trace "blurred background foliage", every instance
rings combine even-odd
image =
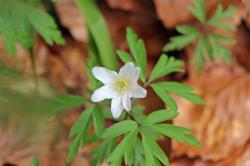
[[[80,97],[68,95],[61,95],[57,93],[65,93],[83,96],[93,83],[89,83],[86,75],[89,71],[84,67],[90,65],[89,61],[93,61],[97,64],[101,64],[111,69],[116,69],[119,63],[115,58],[114,48],[121,50],[128,50],[125,37],[127,25],[132,27],[145,42],[147,50],[149,67],[147,72],[151,71],[154,65],[161,54],[166,43],[172,42],[174,37],[185,34],[185,30],[177,27],[181,25],[186,25],[204,33],[208,32],[228,36],[234,45],[225,45],[232,55],[231,66],[225,65],[221,60],[213,62],[211,60],[202,58],[202,63],[196,62],[189,65],[195,55],[206,55],[196,49],[201,47],[195,41],[176,50],[172,50],[169,54],[185,62],[185,69],[184,73],[172,74],[162,80],[181,81],[192,86],[206,100],[206,106],[198,106],[176,97],[176,101],[181,115],[172,124],[179,124],[191,128],[192,132],[203,144],[203,148],[199,149],[166,140],[160,142],[167,153],[173,166],[201,165],[212,166],[249,166],[250,150],[249,114],[250,82],[249,74],[250,64],[249,57],[250,33],[250,17],[249,13],[250,3],[246,0],[207,0],[205,7],[201,6],[206,12],[206,18],[211,18],[216,12],[221,14],[232,6],[237,10],[224,20],[226,24],[232,25],[236,29],[233,31],[221,28],[207,28],[202,26],[203,21],[197,13],[194,18],[186,6],[194,6],[192,0],[171,0],[167,1],[157,0],[102,0],[96,1],[72,0],[59,0],[55,1],[45,0],[0,0],[0,61],[0,115],[0,148],[0,165],[30,165],[31,157],[35,154],[45,166],[65,165],[68,152],[68,140],[67,135],[71,127],[84,108],[87,101]],[[88,146],[81,150],[71,165],[88,165],[91,158],[89,153],[94,147]],[[143,103],[147,112],[165,106],[162,102],[157,100],[153,92],[149,92],[149,98]],[[81,106],[65,112],[59,112],[79,104]],[[220,57],[224,55],[217,51],[213,57]],[[223,25],[217,21],[214,25]],[[92,55],[99,55],[87,60]],[[195,72],[198,66],[200,73]],[[223,10],[217,5],[223,5]],[[200,68],[197,64],[202,64]],[[54,113],[59,113],[56,117]]]

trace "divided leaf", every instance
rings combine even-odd
[[[26,49],[30,49],[33,45],[34,39],[34,35],[35,31],[39,33],[47,43],[51,45],[54,43],[60,44],[64,44],[64,40],[53,18],[49,15],[36,7],[34,4],[26,2],[15,0],[4,1],[0,2],[0,32],[3,38],[7,48],[10,53],[14,54],[16,50],[15,47],[15,42],[19,43]]]
[[[56,96],[55,96],[51,102],[51,106],[53,109],[53,114],[62,111],[78,106],[86,103],[89,102],[89,99],[84,98],[79,96],[70,95],[66,94],[60,94]]]
[[[144,132],[141,132],[142,138],[142,143],[144,151],[145,157],[145,166],[154,166],[156,165],[154,157],[151,149],[150,144],[147,138],[148,135],[147,134],[146,136]]]
[[[95,107],[97,108],[93,111],[93,121],[94,125],[95,133],[97,136],[101,136],[103,132],[105,127],[104,122],[104,118],[102,112],[102,111],[99,107]]]
[[[153,127],[153,128],[164,135],[169,137],[177,141],[182,143],[186,143],[197,147],[201,147],[201,145],[197,139],[188,133],[192,132],[188,129],[181,127],[173,125],[167,124],[155,124],[151,126]]]
[[[131,55],[130,56],[127,52],[123,51],[119,51],[118,49],[117,53],[119,57],[122,61],[123,63],[134,62],[134,61]]]
[[[136,63],[141,69],[140,77],[141,81],[145,83],[146,79],[146,75],[147,59],[147,55],[145,45],[142,39],[139,39],[137,35],[131,28],[127,28],[127,40],[129,48],[134,58]],[[128,59],[128,56],[127,56],[123,54],[122,57],[125,61],[124,56],[126,56],[126,59]],[[120,54],[119,56],[121,56]]]
[[[102,164],[107,157],[111,154],[114,149],[116,145],[115,142],[116,144],[115,138],[111,139],[109,139],[100,144],[96,146],[94,150],[92,151],[92,155],[91,166],[94,166]]]
[[[208,20],[208,25],[216,27],[227,30],[233,30],[235,29],[234,25],[230,24],[231,23],[222,22],[223,20],[233,16],[235,13],[236,12],[236,8],[232,6],[228,7],[225,11],[223,11],[223,7],[220,3],[217,7],[217,8],[215,12],[212,17]]]
[[[192,6],[190,5],[189,7],[188,5],[188,9],[201,23],[205,23],[206,21],[206,5],[205,0],[193,0],[194,5]]]
[[[123,134],[127,133],[137,128],[137,123],[131,120],[126,120],[122,121],[118,123],[117,123],[105,130],[102,136],[103,139],[112,138],[116,137]]]
[[[108,161],[112,163],[110,164],[113,166],[120,166],[121,160],[127,149],[128,148],[130,150],[134,148],[133,145],[130,145],[131,141],[134,142],[134,139],[137,138],[138,129],[136,128],[133,130],[129,133],[128,133],[114,150],[108,158]]]
[[[150,125],[155,123],[159,123],[170,120],[175,118],[180,114],[176,111],[169,110],[163,109],[161,110],[155,111],[151,113],[143,120],[142,124],[145,125]]]
[[[169,166],[169,161],[167,155],[165,153],[158,144],[151,136],[151,135],[146,134],[148,135],[146,135],[144,132],[145,137],[143,138],[147,141],[146,142],[150,148],[154,157],[158,159],[164,166]]]
[[[175,111],[177,111],[177,105],[175,101],[162,89],[160,89],[162,88],[156,85],[152,84],[150,85],[154,91],[160,98],[170,109],[170,110]]]
[[[88,132],[90,126],[90,122],[91,116],[96,107],[95,104],[84,111],[82,113],[75,123],[70,131],[69,136],[69,138],[75,137],[71,143],[70,143],[69,147],[68,162],[71,162],[75,156],[76,156],[81,142],[82,142],[83,145],[86,144],[86,140]]]
[[[176,60],[176,59],[172,57],[168,57],[167,55],[163,54],[159,59],[157,63],[151,73],[149,79],[150,82],[154,80],[167,75],[174,72],[179,72],[183,71],[183,67],[184,65],[183,61],[179,60]]]

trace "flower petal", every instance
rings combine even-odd
[[[111,71],[103,67],[94,67],[92,70],[92,72],[95,78],[102,82],[103,84],[112,83],[114,80],[118,75],[119,74],[113,71]]]
[[[125,92],[123,96],[122,97],[122,101],[123,107],[124,107],[126,111],[130,111],[131,109],[131,105],[130,96],[128,92]]]
[[[115,90],[112,86],[112,84],[107,84],[95,90],[91,97],[91,101],[94,102],[99,102],[105,99],[110,99],[116,97],[119,93],[120,92],[116,91]]]
[[[122,97],[120,96],[118,97],[116,97],[112,99],[111,106],[111,111],[114,118],[118,118],[121,114],[124,108],[122,104]]]
[[[145,89],[140,86],[135,84],[136,85],[132,85],[130,88],[130,97],[137,98],[142,98],[146,97],[147,93],[146,89]]]
[[[120,76],[132,82],[132,83],[136,83],[139,77],[139,76],[141,69],[138,67],[134,67],[134,64],[131,62],[126,63],[122,68],[121,68],[119,72],[119,76]]]

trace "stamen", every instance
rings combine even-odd
[[[114,83],[114,84],[118,89],[121,93],[125,93],[123,92],[128,88],[129,84],[129,82],[125,79],[119,77],[119,78],[116,79]]]

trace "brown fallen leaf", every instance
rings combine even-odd
[[[72,0],[58,0],[60,1],[56,1],[56,3],[55,7],[61,22],[70,32],[74,39],[81,42],[87,42],[88,39],[87,30],[85,19],[83,15],[80,10]]]
[[[150,0],[105,0],[108,2],[109,6],[116,9],[120,9],[131,12],[141,12],[139,13],[148,12],[154,12],[154,5],[152,1]]]
[[[219,161],[227,158],[238,149],[244,147],[250,139],[249,124],[248,118],[250,113],[249,100],[250,102],[250,76],[235,68],[232,70],[222,67],[217,68],[213,67],[211,71],[207,71],[195,78],[194,76],[192,79],[187,82],[196,89],[199,94],[203,97],[206,102],[206,106],[195,106],[195,105],[183,100],[178,100],[178,105],[180,113],[180,116],[174,120],[174,123],[180,125],[185,126],[191,129],[193,133],[191,133],[200,140],[203,146],[199,149],[186,145],[173,142],[173,156],[179,156],[186,155],[191,158],[198,157],[205,161]]]

